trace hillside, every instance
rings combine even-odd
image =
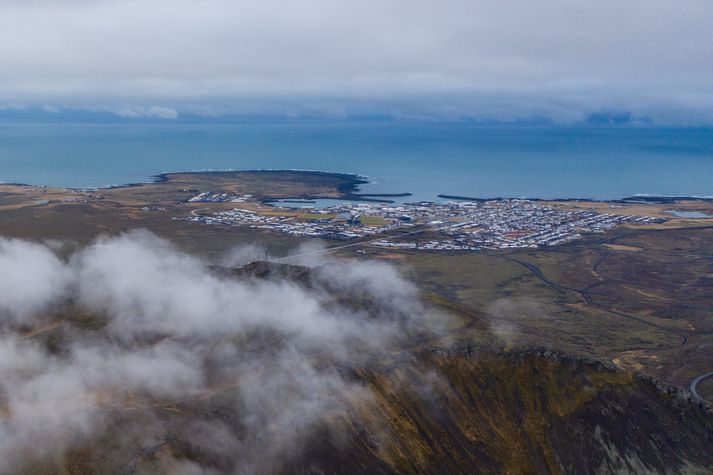
[[[304,418],[275,418],[273,414],[293,410],[293,390],[300,391],[301,385],[276,388],[286,393],[264,397],[278,399],[264,425],[246,424],[246,415],[235,401],[270,369],[261,367],[234,383],[218,382],[201,396],[175,401],[134,401],[108,409],[113,421],[99,436],[66,452],[61,460],[37,462],[20,473],[305,473],[456,473],[515,474],[680,473],[705,474],[713,470],[713,416],[683,391],[596,360],[543,350],[522,349],[503,352],[472,347],[456,349],[420,345],[420,349],[405,345],[363,361],[332,361],[319,354],[312,355],[321,371],[338,374],[342,384],[361,389],[343,393],[336,387],[338,401],[325,398],[319,389],[309,407],[297,406],[298,411],[318,410],[317,416],[303,424]],[[330,294],[331,305],[356,306],[373,311],[376,304],[369,295],[350,295],[324,279],[322,270],[260,262],[238,269],[216,271],[239,280],[290,280],[312,291]],[[268,352],[280,341],[272,334],[263,334],[248,346],[252,352]],[[137,433],[145,418],[159,422],[151,424],[152,434]]]
[[[313,437],[304,445],[310,447],[294,462],[283,467],[285,472],[326,473],[627,473],[707,473],[713,469],[713,416],[691,400],[688,393],[638,374],[623,371],[595,360],[540,350],[517,350],[510,352],[479,351],[473,348],[447,350],[431,348],[422,352],[406,365],[392,362],[370,369],[353,369],[355,378],[372,389],[377,396],[367,408],[353,407],[348,416],[339,421],[347,437],[336,444],[328,431]],[[245,267],[240,272],[262,278],[288,277],[308,285],[315,285],[306,268],[258,262]]]
[[[713,468],[713,417],[675,392],[657,386],[652,381],[577,358],[539,352],[516,352],[504,354],[426,356],[414,365],[385,366],[377,369],[346,369],[354,379],[368,386],[375,396],[370,402],[351,405],[345,414],[328,414],[310,431],[295,427],[271,427],[265,431],[299,431],[300,445],[277,452],[272,459],[235,460],[227,456],[221,440],[197,443],[199,432],[192,433],[195,439],[170,430],[182,421],[183,412],[208,420],[222,417],[236,433],[241,431],[227,394],[221,393],[206,401],[177,404],[163,413],[166,430],[152,446],[117,449],[115,442],[123,427],[121,423],[94,444],[68,453],[63,464],[64,473],[176,473],[178,462],[218,473],[243,473],[242,466],[255,473],[410,473],[517,474],[680,473],[705,474]],[[260,444],[259,438],[244,434],[245,445]],[[23,473],[62,473],[51,470],[30,469]]]
[[[353,413],[343,423],[352,429],[346,443],[336,444],[326,437],[310,442],[311,449],[301,458],[301,462],[287,467],[285,473],[300,471],[307,473],[545,473],[587,474],[604,473],[709,473],[713,466],[713,418],[674,390],[657,388],[652,381],[605,367],[595,362],[559,355],[530,352],[516,352],[500,355],[444,356],[429,357],[414,369],[359,373],[379,395],[369,412]],[[423,382],[423,373],[437,379]]]

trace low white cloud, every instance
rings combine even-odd
[[[369,403],[372,392],[344,368],[369,366],[409,334],[433,330],[426,311],[420,304],[415,287],[387,265],[327,263],[288,279],[294,268],[277,266],[266,279],[217,270],[198,258],[181,253],[169,243],[143,231],[101,239],[61,261],[49,247],[22,241],[0,241],[0,265],[3,269],[0,298],[0,461],[14,469],[38,460],[61,467],[65,451],[84,446],[97,447],[104,436],[113,439],[110,452],[102,456],[105,463],[130,464],[132,455],[170,438],[220,462],[207,466],[184,456],[165,457],[165,467],[173,467],[174,473],[233,473],[237,470],[268,470],[298,452],[304,436],[315,426],[337,418],[350,408]],[[221,418],[205,417],[201,404],[222,412]]]
[[[0,309],[0,322],[10,321],[14,323],[21,322],[31,324],[42,318],[42,313],[59,304],[61,299],[66,297],[72,284],[72,274],[50,249],[42,245],[13,239],[0,239]]]
[[[228,267],[239,267],[254,261],[262,260],[268,258],[266,247],[253,244],[246,244],[233,247],[227,251],[221,260],[221,265]]]
[[[149,118],[172,119],[176,119],[178,115],[177,111],[167,107],[153,106],[149,107],[139,106],[123,106],[112,111],[120,117],[133,118]]]

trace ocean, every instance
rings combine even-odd
[[[70,187],[96,187],[146,181],[158,173],[177,171],[261,169],[300,169],[355,173],[367,176],[372,183],[361,188],[366,193],[413,193],[412,200],[430,200],[441,194],[486,198],[499,197],[574,198],[611,199],[641,194],[676,196],[713,196],[713,128],[667,128],[648,126],[575,126],[425,122],[366,120],[255,120],[251,121],[140,122],[74,123],[61,122],[11,121],[0,122],[0,181]]]

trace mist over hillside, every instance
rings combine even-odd
[[[471,347],[458,347],[448,333],[451,317],[424,304],[417,288],[392,266],[376,262],[313,261],[309,267],[263,262],[246,263],[256,247],[234,248],[221,267],[179,251],[166,241],[142,231],[102,238],[81,249],[65,243],[0,240],[0,454],[3,473],[399,473],[595,473],[605,472],[704,473],[711,463],[712,418],[678,391],[584,359],[529,351],[494,353]],[[302,249],[299,254],[311,259],[315,252]],[[676,436],[665,435],[676,426]]]
[[[492,1],[335,0],[0,0],[0,475],[712,475],[713,465],[713,1],[709,0]]]
[[[330,265],[317,270],[310,289],[283,278],[237,280],[215,274],[204,261],[178,252],[168,243],[146,233],[139,232],[101,240],[61,260],[49,246],[15,240],[0,240],[2,336],[0,340],[0,375],[4,419],[1,426],[0,459],[15,467],[41,454],[59,463],[67,449],[87,443],[112,426],[117,412],[136,409],[142,413],[140,424],[128,427],[131,434],[146,434],[141,444],[153,445],[163,423],[155,413],[177,401],[199,400],[230,389],[233,421],[200,419],[180,414],[192,432],[199,424],[202,443],[219,440],[233,459],[260,465],[298,443],[298,430],[306,431],[318,419],[340,415],[345,403],[366,402],[372,397],[368,388],[343,376],[342,369],[348,365],[368,365],[373,355],[385,352],[406,336],[425,329],[426,318],[413,287],[387,265],[373,264]],[[348,288],[368,305],[348,306],[336,300],[336,290]],[[41,333],[60,325],[46,340]]]

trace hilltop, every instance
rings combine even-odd
[[[90,445],[76,448],[67,454],[61,467],[68,473],[171,473],[177,460],[221,473],[240,473],[240,463],[249,464],[257,473],[539,473],[543,474],[650,473],[708,473],[713,466],[713,415],[691,398],[690,393],[596,359],[540,349],[501,350],[473,345],[465,347],[444,347],[438,339],[412,347],[408,343],[370,362],[341,363],[336,370],[352,384],[369,389],[371,396],[365,399],[348,399],[343,410],[333,412],[326,408],[311,427],[265,426],[263,435],[244,433],[231,393],[241,388],[226,387],[201,398],[165,404],[158,416],[165,428],[150,446],[114,447],[115,433],[143,413],[120,413],[116,424]],[[188,416],[202,420],[221,420],[249,446],[266,443],[281,432],[295,430],[300,434],[300,445],[287,447],[275,460],[234,460],[220,443],[211,447],[176,428]],[[235,279],[290,280],[305,288],[325,290],[331,288],[318,269],[256,261],[239,269],[215,269]],[[331,286],[332,298],[341,302],[353,300],[349,293]],[[358,298],[362,309],[373,308],[376,303],[363,295]],[[260,343],[250,344],[256,351],[268,351]]]

